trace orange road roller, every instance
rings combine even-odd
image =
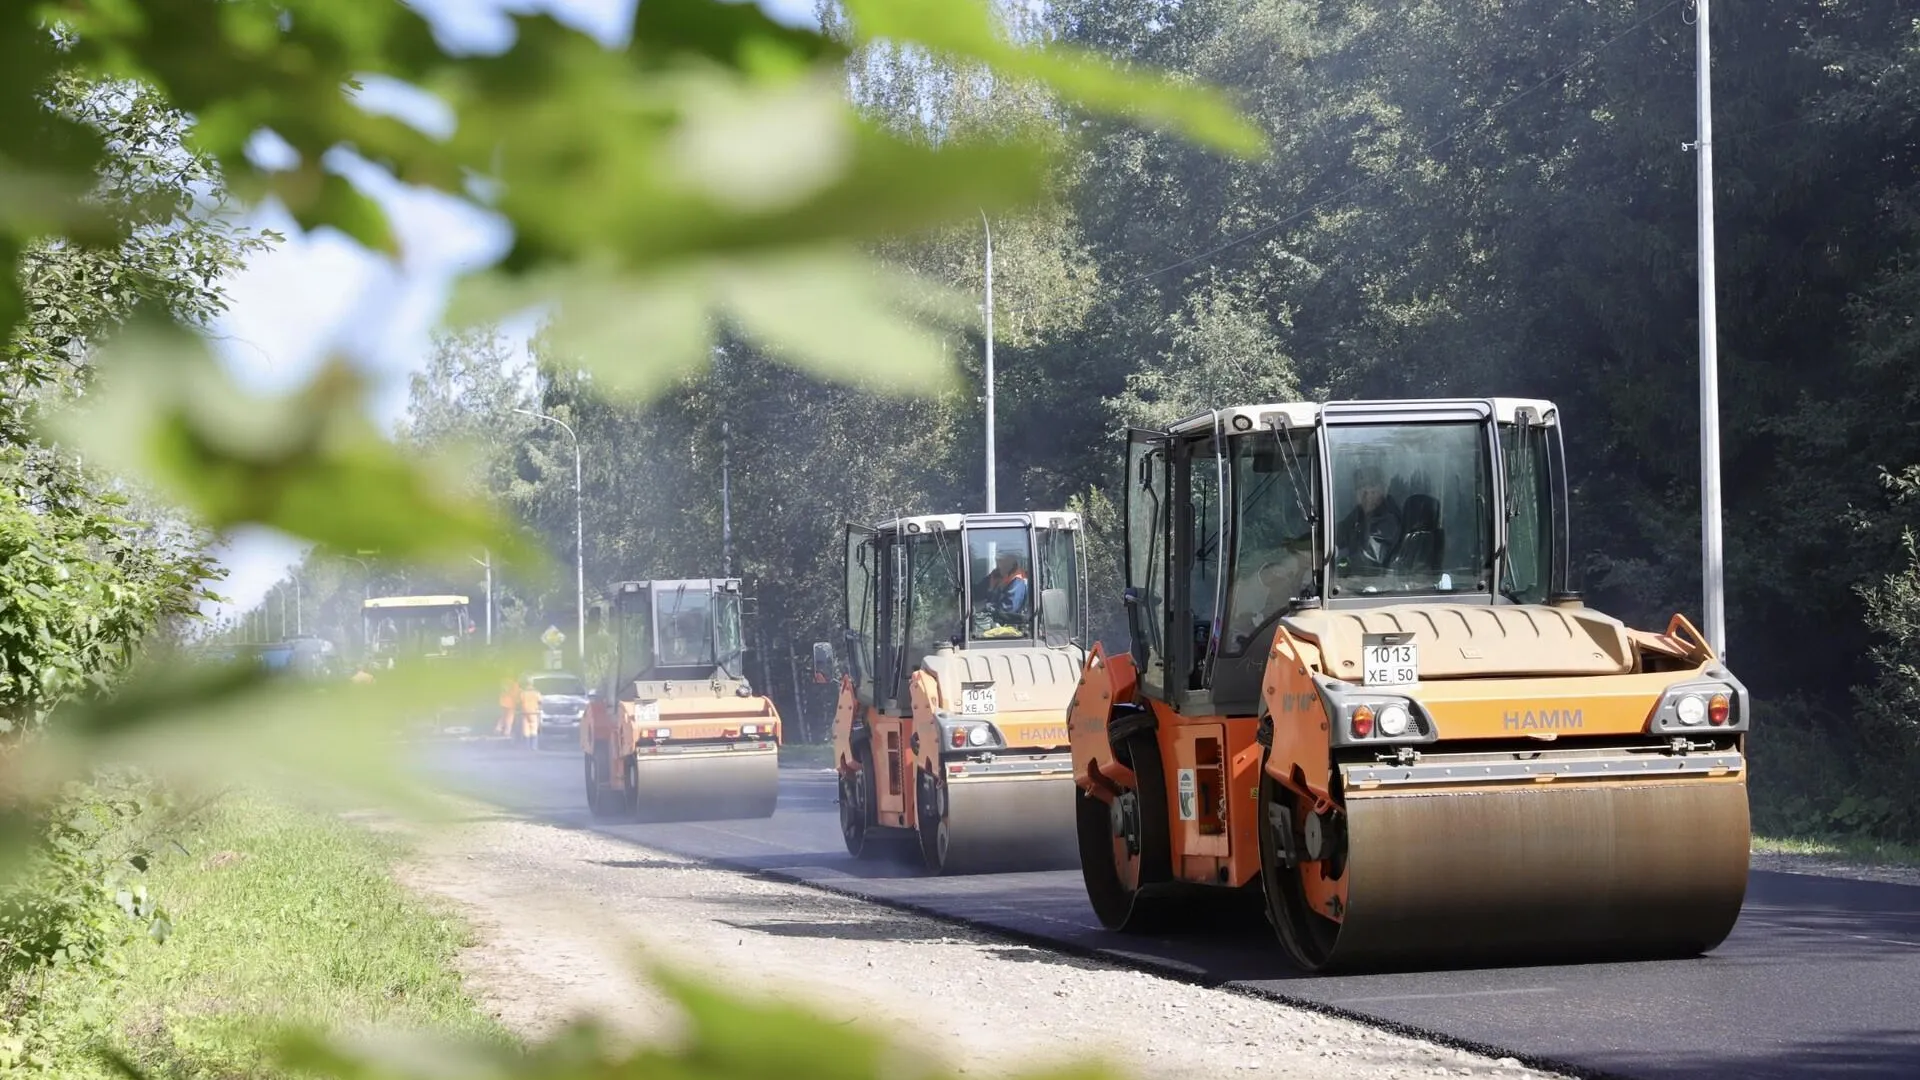
[[[755,692],[743,675],[742,587],[738,579],[688,579],[627,582],[615,587],[610,615],[613,646],[606,686],[593,693],[581,731],[587,804],[594,817],[654,821],[762,818],[775,813],[782,720],[770,697]]]
[[[1159,432],[1130,431],[1125,489],[1125,598],[1132,640],[1127,654],[1090,653],[1069,710],[1078,839],[1087,896],[1103,925],[1122,932],[1175,927],[1205,887],[1258,893],[1286,955],[1308,972],[1697,955],[1723,942],[1743,907],[1751,845],[1745,743],[1751,713],[1747,691],[1683,615],[1651,633],[1585,606],[1570,584],[1567,472],[1558,409],[1545,400],[1468,399],[1277,404],[1212,410]]]
[[[1076,857],[1073,787],[1064,718],[1087,653],[1083,600],[1086,590],[1081,519],[1067,512],[923,515],[846,529],[846,660],[833,731],[839,783],[839,817],[847,850],[858,858],[915,851],[934,874],[1068,867]],[[815,644],[816,666],[840,667],[830,642]]]

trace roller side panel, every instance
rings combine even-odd
[[[1108,730],[1117,706],[1132,702],[1134,685],[1131,656],[1124,653],[1109,657],[1096,645],[1083,668],[1081,679],[1068,708],[1069,743],[1076,784],[1097,800],[1108,804],[1120,791],[1130,789],[1136,784],[1130,768],[1116,755]]]
[[[1319,804],[1330,804],[1331,760],[1328,711],[1311,677],[1319,668],[1320,652],[1310,643],[1295,639],[1283,625],[1276,632],[1273,652],[1269,658],[1263,683],[1263,704],[1271,721],[1272,745],[1266,768],[1278,783]]]
[[[859,711],[859,705],[850,676],[842,675],[832,730],[835,764],[836,768],[843,773],[856,768],[852,734],[852,730]]]

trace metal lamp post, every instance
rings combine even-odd
[[[1702,565],[1707,641],[1723,660],[1726,655],[1718,417],[1717,340],[1712,170],[1712,139],[1709,34],[1709,0],[1696,0],[1697,22],[1697,150],[1699,275],[1699,368],[1701,421]]]
[[[566,431],[573,445],[575,460],[576,514],[576,603],[577,627],[576,652],[584,674],[585,661],[584,558],[581,465],[581,452],[579,440],[571,427],[556,417],[528,410],[515,408],[513,412],[552,422]]]
[[[985,431],[986,510],[989,514],[997,511],[996,488],[993,305],[992,291],[993,275],[991,229],[986,215],[982,212],[983,229],[985,234],[984,344]]]

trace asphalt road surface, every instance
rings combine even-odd
[[[940,878],[925,876],[909,861],[855,861],[846,854],[839,835],[832,773],[824,768],[782,768],[779,810],[769,819],[637,825],[594,823],[585,810],[577,751],[532,752],[484,742],[435,745],[426,758],[432,775],[449,787],[538,820],[585,828],[669,852],[953,919],[1037,943],[1116,960],[1206,985],[1235,988],[1579,1075],[1693,1080],[1751,1077],[1920,1077],[1920,887],[1753,871],[1742,916],[1727,942],[1704,958],[1682,961],[1482,969],[1314,978],[1293,973],[1260,916],[1222,906],[1191,932],[1156,938],[1113,934],[1098,926],[1077,869]]]

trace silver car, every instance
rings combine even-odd
[[[574,747],[579,744],[579,729],[587,703],[587,689],[579,676],[559,671],[544,671],[528,674],[521,684],[539,694],[540,710],[537,744],[540,748]]]

